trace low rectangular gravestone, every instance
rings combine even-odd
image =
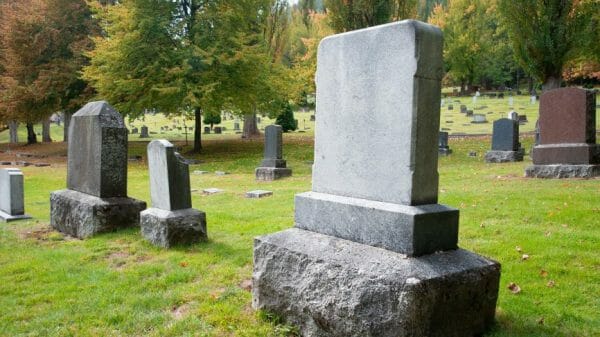
[[[210,134],[211,132],[211,128],[209,126],[205,126],[207,127],[204,127],[204,134]]]
[[[295,199],[295,228],[256,238],[254,248],[253,307],[277,314],[287,322],[298,326],[299,334],[305,336],[470,336],[480,334],[493,323],[500,276],[499,264],[457,247],[458,231],[458,210],[438,204],[438,147],[441,83],[443,73],[442,34],[439,28],[416,21],[407,20],[327,37],[322,40],[318,50],[315,146],[312,191],[297,195]],[[370,116],[368,123],[357,123],[366,116]],[[355,138],[366,133],[369,137]]]
[[[526,175],[530,177],[555,178],[580,177],[586,178],[600,176],[600,145],[596,144],[596,96],[594,91],[571,87],[551,90],[544,93],[541,98],[540,103],[539,132],[539,144],[535,146],[532,153],[533,165],[526,169]]]
[[[155,140],[150,142],[147,149],[150,180],[150,188],[152,203],[152,208],[142,211],[140,215],[142,236],[155,245],[165,248],[175,245],[196,243],[207,239],[206,222],[206,216],[204,212],[192,208],[189,169],[187,162],[175,150],[174,145],[165,140]]]
[[[523,153],[520,149],[519,136],[519,123],[511,119],[504,118],[494,121],[493,126],[492,145],[492,149],[485,154],[485,161],[489,163],[493,163],[514,162],[523,160]]]
[[[52,227],[64,233],[80,238],[90,237],[98,233],[139,225],[139,212],[146,208],[146,202],[133,199],[127,197],[127,133],[122,116],[105,101],[90,102],[72,116],[69,128],[69,134],[67,180],[67,189],[53,192],[50,198]]]
[[[263,181],[271,181],[286,177],[291,176],[292,172],[291,168],[287,168],[286,162],[283,158],[282,153],[282,127],[278,125],[270,125],[265,128],[264,158],[260,165],[260,167],[256,168],[255,173],[256,180]]]
[[[30,216],[25,214],[24,205],[24,182],[23,175],[20,169],[14,168],[4,168],[0,170],[0,220],[1,220],[6,222],[31,218]]]

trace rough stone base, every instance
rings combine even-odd
[[[98,233],[114,231],[121,228],[139,226],[139,213],[146,208],[146,203],[142,201],[130,198],[100,198],[87,194],[71,190],[61,190],[51,193],[50,197],[51,217],[51,226],[59,231],[78,238],[85,238],[90,237]]]
[[[438,154],[442,156],[446,156],[451,154],[452,152],[453,151],[449,148],[438,148]]]
[[[414,258],[382,249],[300,229],[291,229],[282,232],[256,238],[254,248],[253,292],[253,307],[278,314],[288,322],[299,327],[301,335],[305,337],[321,336],[400,337],[408,336],[449,337],[463,337],[481,334],[493,323],[499,287],[500,267],[498,263],[464,250],[455,250]]]
[[[31,219],[31,216],[30,216],[26,214],[18,215],[11,215],[7,213],[0,210],[0,221],[5,222],[17,221],[18,220]]]
[[[289,168],[262,167],[257,167],[255,171],[256,180],[261,181],[271,181],[290,176],[292,175],[292,170]]]
[[[206,221],[206,217],[205,213],[192,208],[174,211],[169,211],[155,208],[151,208],[141,212],[141,232],[143,237],[158,247],[168,248],[175,245],[196,243],[207,239]]]
[[[485,163],[495,163],[516,162],[523,161],[523,152],[519,151],[502,151],[492,150],[485,153]]]
[[[587,178],[600,177],[600,165],[575,165],[562,164],[558,165],[532,165],[526,168],[525,173],[526,177],[537,178]]]

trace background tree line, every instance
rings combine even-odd
[[[290,105],[311,109],[314,105],[316,54],[319,41],[327,35],[409,18],[427,21],[441,27],[445,36],[446,85],[459,85],[464,92],[476,87],[491,89],[517,86],[524,81],[543,84],[544,89],[559,87],[564,79],[582,84],[600,81],[600,57],[599,42],[600,2],[592,0],[302,0],[294,5],[282,0],[0,0],[0,121],[4,124],[26,123],[29,144],[37,141],[32,124],[47,120],[53,112],[62,111],[67,117],[90,99],[106,99],[129,118],[137,118],[150,109],[169,115],[181,115],[195,120],[194,150],[201,151],[201,115],[218,115],[224,110],[236,115],[244,120],[243,137],[253,137],[259,134],[256,122],[256,114],[289,115]]]

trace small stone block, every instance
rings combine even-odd
[[[215,171],[215,175],[220,176],[228,175],[229,173],[230,172],[220,171]]]
[[[560,165],[532,165],[526,168],[525,173],[526,177],[535,178],[561,179],[564,178],[589,178],[600,177],[600,165],[573,165],[564,164]]]
[[[246,197],[249,198],[261,198],[270,196],[274,195],[272,191],[262,190],[253,190],[255,191],[250,191],[246,193]]]
[[[257,181],[271,181],[291,176],[293,171],[289,168],[262,167],[258,167],[255,171],[255,176]]]
[[[485,157],[485,163],[495,163],[516,162],[523,161],[523,151],[499,151],[494,150],[486,152]]]
[[[98,233],[114,231],[123,228],[139,226],[140,220],[140,212],[146,208],[146,203],[142,201],[130,198],[121,197],[109,198],[100,198],[84,193],[71,190],[62,190],[51,193],[50,197],[51,219],[51,226],[61,232],[81,239],[93,236]]]
[[[191,244],[207,240],[206,217],[205,213],[192,208],[173,211],[169,211],[155,208],[151,208],[141,212],[140,216],[141,222],[141,232],[143,237],[155,245],[164,248],[169,248],[175,245]]]
[[[220,193],[224,191],[222,189],[214,188],[203,189],[203,193],[206,194],[210,195]]]
[[[0,210],[0,221],[7,222],[17,221],[20,220],[31,219],[32,217],[26,214],[18,215],[11,215]]]
[[[193,174],[196,175],[202,175],[207,174],[210,172],[208,171],[197,170],[193,171]]]

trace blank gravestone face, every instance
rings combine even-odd
[[[563,88],[549,91],[544,94],[540,101],[540,144],[578,143],[583,143],[594,144],[596,140],[595,128],[596,124],[595,107],[595,97],[592,91],[576,88]]]
[[[14,168],[8,168],[6,169],[0,169],[0,210],[10,215],[20,215],[24,214],[23,177],[21,170]]]
[[[282,159],[282,127],[278,125],[270,125],[265,128],[265,138],[264,159]]]
[[[313,191],[343,196],[410,205],[437,204],[438,176],[437,170],[438,150],[438,139],[442,66],[442,60],[439,54],[443,37],[433,27],[423,25],[417,29],[418,21],[404,24],[378,26],[378,28],[346,33],[322,40],[318,53],[317,86],[317,116],[315,136],[315,160],[313,174]]]
[[[127,131],[122,116],[111,106],[106,101],[90,102],[72,116],[69,131],[68,166],[67,188],[101,198],[120,197],[126,197],[127,191]]]
[[[161,209],[171,211],[191,208],[191,195],[188,164],[184,160],[175,150],[173,145],[169,142],[165,140],[154,140],[148,146],[148,157],[149,171],[151,183],[151,192],[152,206]]]
[[[493,123],[492,150],[497,151],[517,151],[519,144],[518,140],[519,134],[519,126],[517,121],[510,119],[503,118],[498,120]]]

